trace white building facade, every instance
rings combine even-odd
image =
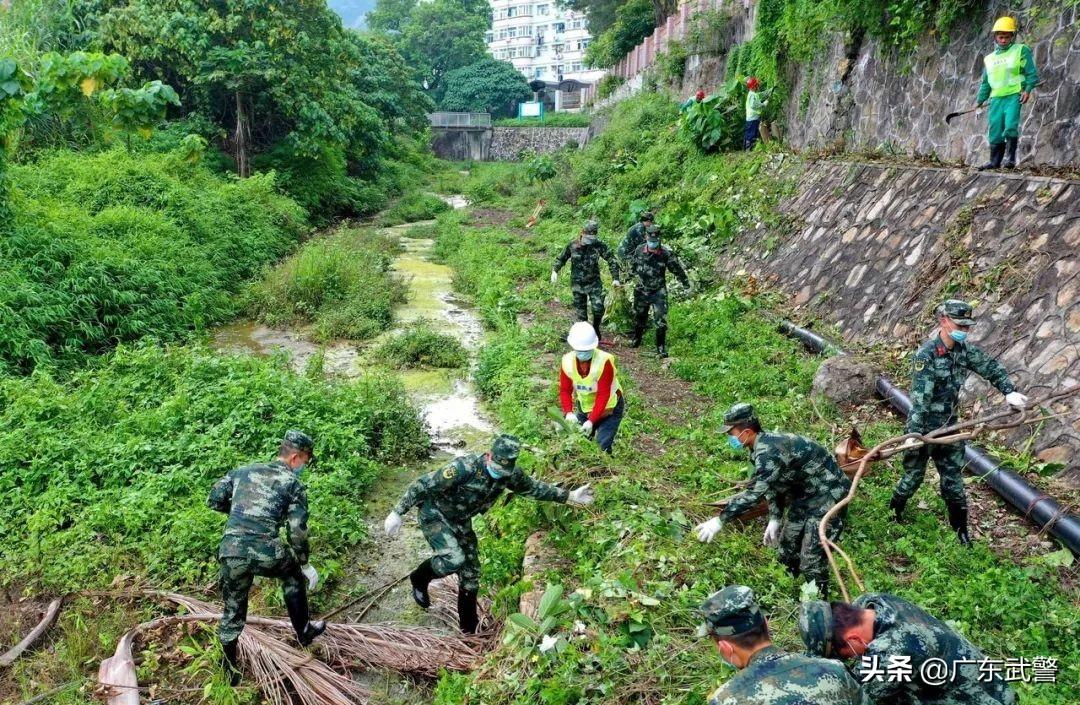
[[[493,25],[486,38],[490,53],[497,59],[510,62],[530,81],[537,79],[552,82],[572,79],[586,83],[594,83],[605,74],[605,70],[588,68],[584,61],[584,53],[591,39],[584,14],[559,7],[554,0],[490,0],[493,14]]]

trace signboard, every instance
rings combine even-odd
[[[518,103],[518,117],[522,117],[543,118],[544,112],[543,102],[538,101],[530,101],[526,102]]]

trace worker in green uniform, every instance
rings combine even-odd
[[[323,621],[309,621],[307,589],[316,587],[319,575],[308,563],[309,554],[307,494],[299,477],[305,468],[314,464],[313,440],[304,432],[289,430],[281,443],[277,458],[269,463],[256,463],[233,470],[213,486],[207,501],[209,508],[228,514],[228,520],[219,548],[220,582],[224,611],[218,631],[224,654],[224,663],[234,685],[239,682],[238,641],[246,622],[249,594],[255,575],[281,579],[285,604],[299,643],[306,646],[326,629]],[[283,524],[288,530],[288,548],[278,537]]]
[[[915,353],[912,364],[911,406],[905,432],[923,434],[956,423],[959,393],[970,372],[978,374],[1000,391],[1009,405],[1019,408],[1027,406],[1027,397],[1016,390],[1001,363],[967,340],[968,330],[975,324],[971,305],[961,300],[949,299],[939,306],[936,312],[940,330]],[[962,474],[964,463],[964,442],[923,445],[905,451],[903,459],[904,474],[895,489],[890,504],[897,521],[901,521],[907,503],[922,483],[928,459],[933,458],[940,477],[940,491],[948,510],[950,523],[962,545],[969,545],[967,504]]]
[[[630,270],[639,279],[634,291],[633,312],[633,329],[630,347],[640,347],[647,323],[650,309],[656,329],[656,343],[658,356],[665,359],[669,354],[666,343],[668,307],[667,274],[669,269],[687,291],[691,291],[691,283],[684,268],[675,252],[661,241],[659,226],[652,225],[646,228],[644,244],[637,246],[630,254]]]
[[[649,210],[644,210],[639,217],[639,222],[630,227],[616,251],[620,260],[626,262],[634,251],[645,242],[646,236],[646,230],[654,224],[654,216],[653,212]]]
[[[591,309],[593,316],[592,326],[602,342],[602,324],[605,311],[605,296],[599,263],[600,259],[606,260],[613,280],[613,287],[619,287],[620,269],[617,259],[609,246],[598,238],[599,223],[591,219],[585,225],[577,237],[567,244],[554,263],[549,279],[553,284],[557,282],[559,270],[570,260],[571,266],[571,289],[576,321],[589,321],[588,315]]]
[[[420,528],[435,555],[421,563],[410,575],[414,601],[424,609],[431,605],[427,587],[433,579],[456,573],[459,578],[458,607],[460,629],[466,633],[475,633],[479,625],[477,606],[480,572],[477,539],[472,527],[472,518],[487,511],[506,490],[535,500],[587,505],[593,501],[593,492],[588,484],[569,491],[533,478],[516,466],[521,444],[515,436],[501,435],[495,439],[490,452],[471,454],[459,457],[441,469],[419,477],[411,483],[385,520],[384,529],[388,536],[393,536],[401,529],[404,514],[417,505]]]
[[[803,602],[800,607],[799,628],[809,654],[827,658],[858,659],[853,668],[854,674],[873,703],[896,705],[1015,705],[1018,697],[1005,681],[1001,670],[980,668],[985,657],[980,650],[954,629],[911,602],[890,594],[872,593],[859,596],[853,603],[814,601]]]
[[[713,638],[723,659],[740,671],[710,696],[708,705],[871,705],[869,700],[859,685],[840,662],[806,655],[786,653],[773,644],[768,625],[749,586],[732,585],[714,593],[699,608],[705,620],[699,628],[699,634]]]
[[[981,83],[976,102],[978,107],[982,107],[989,97],[988,126],[988,139],[990,147],[990,159],[979,170],[994,169],[1003,166],[1009,170],[1015,167],[1020,124],[1021,105],[1028,102],[1034,89],[1038,83],[1038,76],[1032,52],[1028,46],[1015,42],[1017,26],[1014,18],[1006,16],[998,19],[992,27],[996,45],[993,52],[985,56]]]
[[[748,90],[745,107],[744,149],[751,150],[760,137],[760,127],[763,107],[767,105],[768,101],[763,99],[759,91],[760,85],[759,80],[754,76],[750,76],[745,83]]]
[[[722,432],[728,435],[728,443],[736,450],[749,449],[755,467],[749,488],[732,499],[720,515],[696,526],[699,541],[709,542],[721,531],[724,525],[753,508],[763,499],[768,499],[769,520],[763,539],[765,545],[779,547],[779,560],[795,578],[801,576],[816,583],[822,595],[827,595],[830,571],[818,533],[818,527],[823,516],[849,492],[851,482],[839,468],[832,453],[811,439],[796,434],[763,431],[752,405],[738,402],[725,413]],[[847,511],[843,510],[830,521],[827,533],[831,541],[837,541],[842,533]]]

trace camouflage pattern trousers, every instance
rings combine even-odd
[[[576,283],[572,285],[572,301],[577,321],[589,321],[588,315],[591,310],[594,319],[600,318],[604,315],[605,307],[605,294],[601,281],[590,284],[582,284]]]
[[[895,490],[896,495],[906,500],[913,496],[923,481],[928,460],[933,459],[940,478],[940,493],[947,505],[965,509],[967,505],[962,473],[965,462],[964,458],[965,446],[963,442],[953,444],[924,446],[906,451],[903,456],[904,473]]]
[[[653,322],[656,328],[667,328],[668,302],[667,291],[666,287],[655,290],[648,290],[638,285],[634,292],[633,313],[635,326],[640,329],[644,329],[649,311],[651,306]]]
[[[818,535],[818,527],[823,514],[819,513],[808,515],[801,512],[789,512],[781,528],[779,540],[779,560],[795,578],[801,576],[807,581],[812,581],[817,584],[822,594],[822,599],[827,599],[830,568]],[[846,517],[846,509],[840,512],[829,524],[827,535],[831,541],[837,541],[842,533]]]
[[[255,575],[280,579],[282,583],[282,591],[287,604],[291,595],[299,595],[306,601],[307,582],[294,556],[288,554],[283,557],[270,556],[257,558],[243,557],[223,557],[219,559],[220,569],[219,582],[224,608],[218,632],[221,643],[228,643],[238,639],[246,623],[249,594]]]
[[[471,525],[471,519],[465,524],[450,522],[438,509],[426,504],[419,508],[418,517],[421,530],[428,543],[435,553],[431,560],[432,569],[437,578],[457,573],[461,589],[475,591],[479,590],[480,566],[477,539]]]

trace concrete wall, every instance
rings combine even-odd
[[[584,146],[588,139],[589,128],[539,127],[494,127],[491,142],[490,161],[517,161],[521,153],[528,150],[540,154],[555,152],[571,142],[579,147]]]
[[[440,158],[457,161],[485,161],[489,159],[492,137],[491,127],[485,128],[432,128],[431,132],[430,145],[434,154]]]
[[[1080,383],[1080,182],[1013,175],[968,173],[953,169],[861,164],[830,161],[811,166],[799,176],[798,192],[780,207],[792,224],[787,232],[745,232],[729,246],[717,265],[728,276],[742,269],[789,292],[795,317],[819,317],[836,325],[852,350],[876,343],[896,344],[913,351],[933,330],[932,309],[941,299],[955,297],[978,302],[979,325],[972,331],[972,341],[1001,358],[1022,391],[1035,396],[1062,385]],[[1067,463],[1069,477],[1080,480],[1080,397],[1071,401],[1072,419],[1048,423],[1034,444],[1044,460]],[[1001,405],[1001,396],[974,375],[968,381],[965,396],[976,412],[990,404]]]

